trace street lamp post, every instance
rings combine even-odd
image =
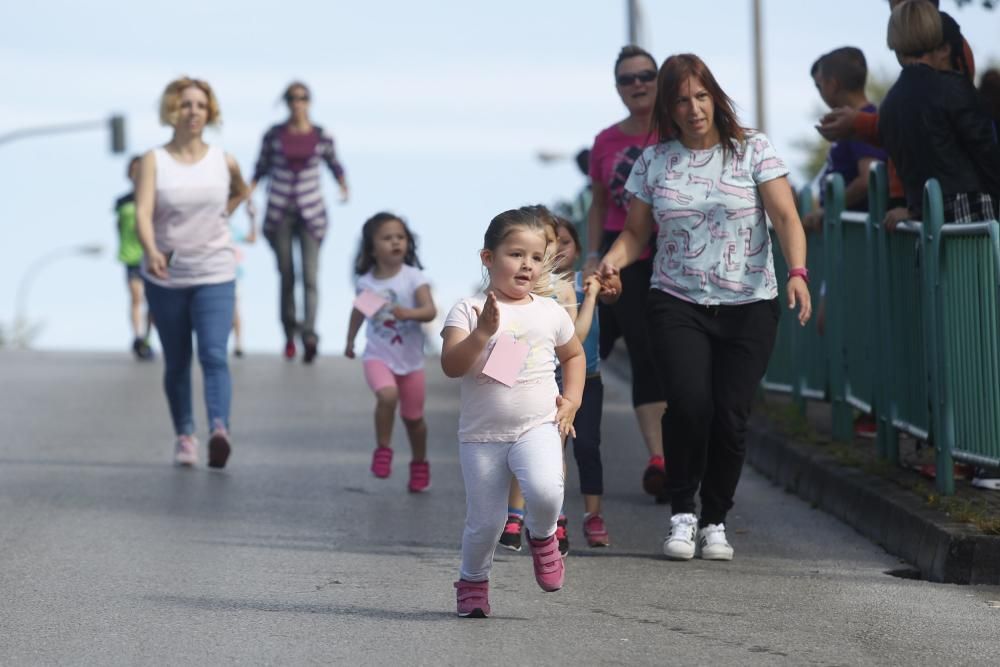
[[[23,348],[29,347],[33,334],[27,318],[27,300],[30,288],[34,280],[42,269],[58,260],[71,257],[84,256],[96,257],[103,253],[103,246],[95,243],[62,247],[54,249],[38,258],[25,270],[18,284],[16,295],[14,324],[11,338],[14,345]]]
[[[115,114],[106,119],[23,128],[5,133],[0,134],[0,145],[19,139],[35,136],[77,132],[107,127],[110,134],[111,153],[120,154],[126,152],[125,125],[125,117],[119,114]]]

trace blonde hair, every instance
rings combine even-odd
[[[518,229],[538,232],[544,236],[546,228],[552,228],[555,223],[553,214],[544,206],[537,205],[523,207],[502,212],[493,218],[484,236],[484,249],[494,253],[507,237]],[[538,277],[531,291],[538,296],[551,297],[557,294],[559,281],[568,281],[566,275],[556,271],[556,249],[547,247]],[[483,279],[489,280],[488,273]]]
[[[169,126],[176,126],[183,91],[190,87],[199,88],[206,96],[208,101],[207,108],[207,125],[214,126],[221,124],[221,114],[218,101],[210,85],[203,80],[183,76],[167,84],[161,97],[159,115],[161,124]]]
[[[919,57],[940,47],[943,41],[943,31],[940,13],[929,0],[906,0],[893,9],[889,20],[887,32],[887,46],[899,56],[910,57]]]

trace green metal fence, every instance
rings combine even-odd
[[[809,235],[808,264],[815,287],[826,281],[827,327],[821,337],[815,317],[807,327],[798,327],[793,317],[782,317],[776,348],[763,385],[768,389],[791,393],[804,410],[804,399],[826,399],[831,403],[835,439],[850,439],[853,408],[876,415],[878,423],[877,451],[882,458],[898,463],[898,439],[901,432],[933,443],[937,451],[937,486],[942,493],[954,492],[952,460],[1000,467],[1000,221],[944,225],[941,189],[933,178],[925,187],[924,220],[902,222],[890,233],[882,224],[887,209],[888,189],[885,165],[874,164],[869,175],[869,214],[844,212],[844,181],[836,174],[826,181],[824,232]],[[799,194],[800,215],[807,213],[812,203],[808,193]],[[787,272],[780,252],[774,251],[777,276]],[[814,287],[814,305],[818,307],[820,298]],[[784,284],[779,286],[779,297],[785,299]]]

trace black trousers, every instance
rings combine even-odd
[[[645,315],[653,264],[652,258],[637,261],[621,270],[622,293],[619,299],[611,306],[602,305],[598,312],[602,334],[607,326],[609,331],[618,331],[624,339],[629,357],[632,382],[632,402],[634,407],[664,401],[664,395],[657,374],[650,363],[650,344]],[[616,232],[605,232],[602,246],[606,251],[618,236]]]
[[[604,388],[600,374],[586,378],[581,404],[574,421],[576,437],[571,439],[574,455],[578,468],[581,493],[585,495],[603,495],[603,470],[599,447],[601,442],[601,422],[603,407]]]
[[[646,304],[653,357],[668,405],[662,420],[669,492],[673,513],[695,513],[695,495],[700,489],[702,526],[723,523],[732,505],[745,457],[745,433],[754,395],[765,372],[774,344],[780,311],[777,299],[732,306],[702,306],[685,301],[653,289]]]

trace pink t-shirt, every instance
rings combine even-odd
[[[632,196],[624,187],[634,164],[641,154],[644,148],[657,143],[655,135],[628,135],[622,132],[616,124],[601,131],[596,137],[590,154],[589,173],[592,180],[602,184],[607,188],[609,195],[607,212],[603,227],[605,231],[619,232],[624,228],[629,203]]]

